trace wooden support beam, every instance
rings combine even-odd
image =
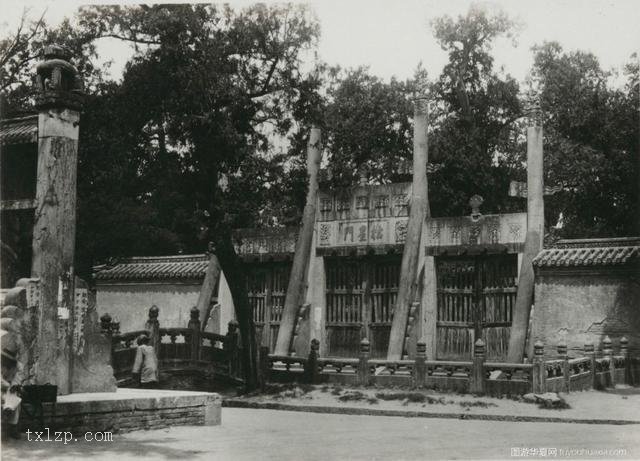
[[[387,355],[387,360],[400,360],[402,355],[409,311],[414,298],[421,241],[422,229],[428,207],[428,190],[426,170],[428,159],[428,141],[427,137],[428,111],[427,99],[415,99],[414,120],[413,180],[409,216],[401,266],[398,293],[394,310]]]
[[[202,324],[202,330],[204,331],[207,325],[207,323],[211,314],[212,306],[211,301],[214,295],[214,291],[220,279],[220,265],[218,259],[215,254],[211,253],[210,256],[206,274],[201,288],[196,306],[199,312],[204,312],[205,313]]]
[[[302,225],[296,244],[296,248],[287,290],[275,348],[275,355],[288,355],[293,336],[295,323],[298,309],[302,302],[305,283],[315,224],[318,189],[318,174],[321,158],[321,132],[319,128],[312,127],[307,150],[307,168],[309,181],[305,207],[303,212]]]

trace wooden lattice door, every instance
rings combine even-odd
[[[247,267],[247,284],[249,301],[252,309],[254,322],[256,330],[256,339],[258,344],[269,346],[270,351],[274,350],[283,309],[291,264],[284,262],[256,263]]]
[[[440,258],[437,262],[437,291],[438,299],[436,355],[438,359],[470,359],[475,339],[482,337],[486,345],[487,360],[503,360],[506,356],[517,287],[517,255],[484,255],[474,257]]]
[[[325,263],[326,273],[326,309],[327,355],[335,357],[357,357],[359,353],[359,343],[362,338],[367,337],[371,343],[371,356],[375,358],[386,356],[393,310],[397,294],[400,261],[399,257],[390,257],[372,256],[359,258],[328,258]]]

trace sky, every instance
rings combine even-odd
[[[604,69],[621,68],[640,47],[640,2],[636,0],[520,0],[473,1],[465,0],[324,0],[303,2],[310,4],[320,21],[322,33],[318,49],[319,58],[332,65],[337,64],[346,67],[369,66],[372,73],[386,80],[394,76],[402,80],[411,77],[420,61],[432,78],[437,78],[448,57],[433,38],[430,23],[433,19],[446,14],[454,17],[466,13],[472,3],[479,4],[490,10],[502,10],[522,25],[515,44],[509,39],[499,39],[492,48],[496,65],[520,81],[525,78],[531,67],[533,55],[530,47],[548,41],[557,41],[567,50],[583,50],[593,52],[598,58]],[[13,0],[0,0],[4,14],[0,21],[0,36],[6,36],[8,32],[16,28],[24,5],[31,7],[30,16],[38,16],[47,8],[45,17],[48,23],[55,24],[76,11],[79,5],[91,3],[108,3],[104,1],[83,0],[33,0],[20,3]],[[111,71],[112,77],[119,78],[127,58],[131,53],[129,46],[116,40],[104,39],[97,49],[104,60],[114,59]],[[243,0],[228,2],[239,7],[251,3]]]

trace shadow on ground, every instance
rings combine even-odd
[[[113,434],[113,442],[88,442],[83,439],[83,435],[77,437],[78,442],[70,442],[66,445],[62,442],[42,442],[28,441],[24,433],[21,440],[2,441],[2,460],[40,460],[78,458],[82,457],[87,458],[98,454],[102,456],[109,455],[109,459],[125,459],[143,457],[158,459],[190,459],[197,455],[205,453],[201,450],[183,450],[172,447],[178,440],[172,437],[149,439],[145,440],[131,439],[124,438],[124,434]]]

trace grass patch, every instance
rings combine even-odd
[[[464,408],[478,407],[481,408],[496,407],[498,406],[494,403],[481,401],[461,401],[460,400],[459,405]]]
[[[561,410],[570,409],[571,407],[564,399],[560,398],[559,400],[555,401],[543,400],[538,403],[538,408],[542,409]]]
[[[341,394],[343,390],[343,388],[339,386],[338,386],[334,388],[331,393],[332,395],[336,395],[336,396]]]
[[[406,402],[406,404],[411,403],[445,404],[447,403],[443,397],[436,398],[432,397],[420,392],[398,392],[394,393],[376,393],[375,397],[381,400],[391,401],[394,400],[400,400]]]

